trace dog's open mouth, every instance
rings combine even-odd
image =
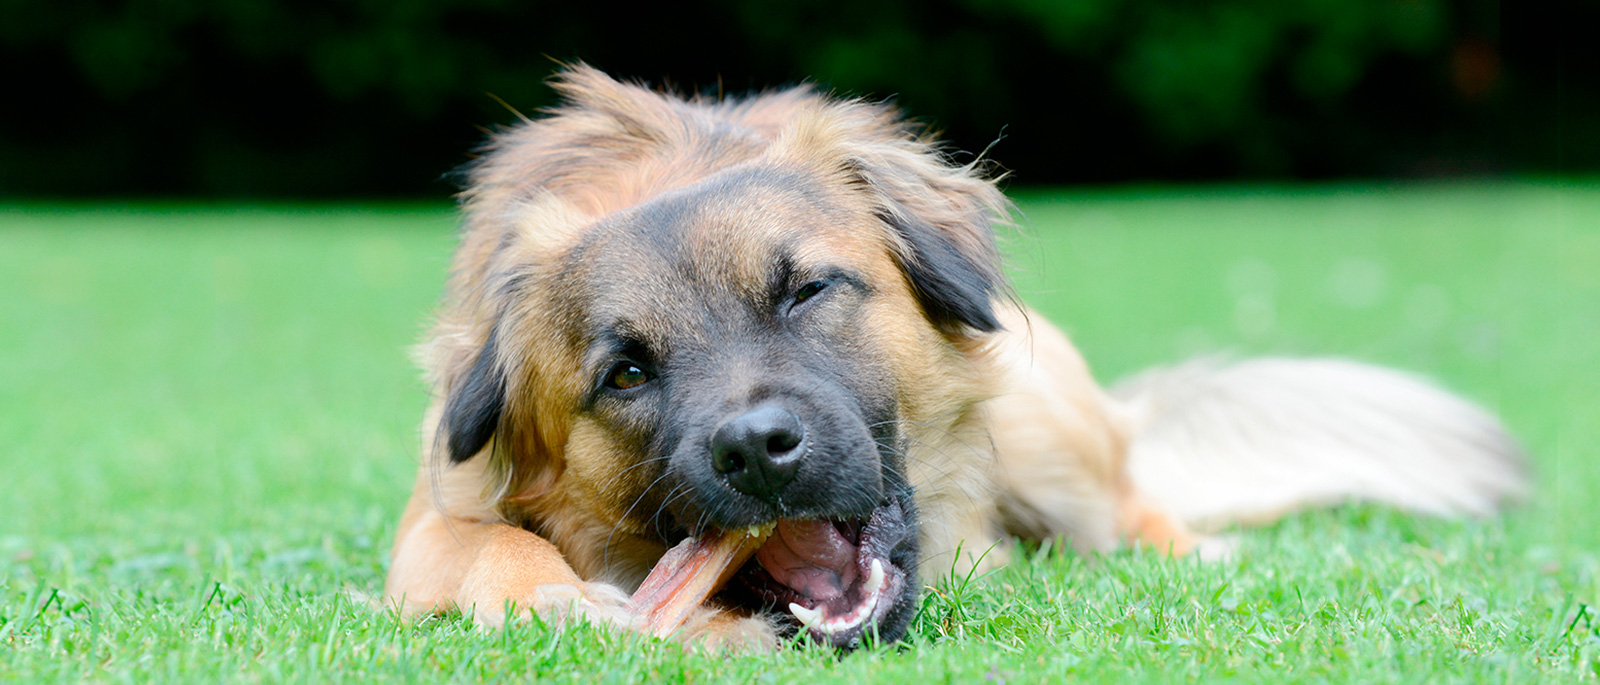
[[[890,559],[891,554],[910,533],[901,506],[892,502],[875,510],[867,520],[789,519],[749,530],[709,532],[684,541],[664,556],[633,598],[636,606],[649,618],[651,631],[664,635],[677,629],[689,610],[720,590],[733,602],[759,610],[785,612],[816,641],[844,648],[854,647],[894,609],[904,592],[908,574]]]
[[[890,553],[905,536],[906,527],[900,507],[892,503],[876,510],[867,521],[783,520],[750,561],[733,578],[727,590],[728,594],[753,601],[761,607],[785,610],[818,641],[842,647],[856,646],[861,637],[889,613],[901,596],[906,579],[906,572],[890,561]]]

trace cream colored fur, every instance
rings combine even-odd
[[[1412,375],[1344,360],[1265,358],[1233,363],[1199,361],[1144,373],[1116,386],[1111,394],[1126,406],[1135,425],[1127,466],[1135,486],[1194,530],[1212,531],[1232,523],[1260,523],[1297,509],[1346,501],[1370,501],[1441,516],[1486,516],[1527,493],[1527,475],[1522,453],[1497,419],[1479,407]]]

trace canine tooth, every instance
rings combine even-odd
[[[880,602],[882,598],[876,591],[868,595],[863,603],[858,609],[859,615],[856,621],[858,623],[864,621],[869,617],[873,615],[876,609],[876,605]]]
[[[864,590],[869,597],[876,594],[881,591],[885,583],[885,572],[879,559],[873,559],[870,568],[868,577],[864,586]]]
[[[790,603],[789,608],[792,614],[807,628],[812,629],[822,630],[825,622],[825,617],[821,608],[813,609],[809,609],[797,603]]]

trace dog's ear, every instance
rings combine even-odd
[[[498,359],[495,336],[492,332],[467,373],[456,381],[450,391],[442,420],[447,439],[448,454],[452,463],[463,462],[480,452],[495,435],[505,408],[506,381]]]
[[[874,193],[880,219],[895,232],[895,255],[931,323],[950,336],[970,332],[991,332],[1001,329],[995,310],[995,299],[1003,297],[1007,289],[992,223],[1006,218],[1008,203],[992,182],[971,166],[951,166],[924,144],[901,141],[902,145],[888,146],[872,158],[856,157],[846,161],[846,170]]]
[[[964,327],[983,332],[994,332],[1001,328],[992,303],[1005,286],[991,233],[988,245],[963,245],[948,232],[912,214],[890,210],[881,216],[905,241],[906,253],[899,256],[901,265],[928,317],[941,330],[952,332]],[[985,217],[983,231],[989,231]]]

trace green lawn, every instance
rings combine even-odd
[[[1219,679],[1368,681],[1600,679],[1600,445],[1600,183],[1381,185],[1018,191],[1024,227],[1007,241],[1021,295],[1066,327],[1105,379],[1192,354],[1221,351],[1345,355],[1426,372],[1501,412],[1530,448],[1538,470],[1536,500],[1501,521],[1424,521],[1365,506],[1308,514],[1246,534],[1237,560],[1209,565],[1133,553],[1086,559],[1047,550],[985,579],[950,581],[928,597],[906,645],[837,658],[810,648],[729,660],[684,654],[672,646],[590,631],[554,633],[536,624],[485,634],[454,618],[407,624],[346,597],[380,590],[389,540],[412,479],[424,389],[408,358],[440,289],[453,239],[449,206],[315,206],[11,205],[0,212],[0,680],[308,680],[545,678],[571,681],[866,680],[893,682]]]

